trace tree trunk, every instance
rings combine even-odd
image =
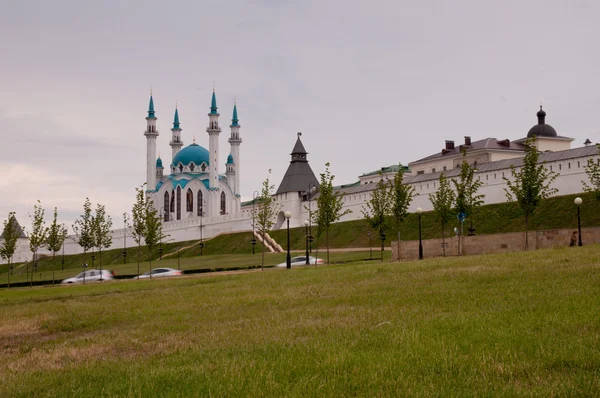
[[[10,276],[12,272],[12,266],[11,259],[9,259],[8,264],[9,267],[8,272],[8,280],[7,285],[9,289],[10,287]]]
[[[137,278],[139,281],[140,267],[140,256],[141,244],[141,240],[139,244],[138,242],[138,250],[137,273]]]
[[[52,285],[54,285],[55,273],[55,253],[53,250],[52,270]]]
[[[315,266],[316,268],[318,257],[318,251],[319,247],[317,243],[316,248],[316,253],[315,262]],[[316,239],[315,242],[316,244]]]
[[[443,254],[444,258],[446,256],[445,243],[445,225],[446,224],[442,223],[442,242]]]
[[[397,261],[400,261],[400,237],[399,228],[399,224],[400,223],[396,222],[396,227],[397,245]]]
[[[262,234],[262,238],[263,242],[261,253],[261,270],[264,271],[264,255],[266,247],[265,240],[265,233],[263,229]]]
[[[525,251],[528,251],[528,220],[529,216],[527,212],[525,214],[525,224],[526,228],[525,243]]]
[[[152,258],[150,255],[149,264],[150,272],[149,276],[151,280],[152,278],[152,267],[151,258]]]
[[[327,258],[327,262],[328,266],[330,264],[329,249],[329,228],[327,228],[326,233],[326,242]]]
[[[99,263],[100,277],[100,281],[103,282],[102,267],[102,251],[100,247],[99,252]]]

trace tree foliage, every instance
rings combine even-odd
[[[439,178],[439,185],[438,189],[435,193],[428,195],[433,206],[435,215],[437,219],[440,223],[442,228],[443,253],[445,257],[445,227],[454,215],[453,205],[455,198],[455,193],[452,189],[448,180],[442,172]]]
[[[92,205],[88,197],[86,199],[83,206],[84,210],[80,216],[74,223],[72,227],[75,235],[75,242],[83,249],[85,254],[86,252],[94,247],[93,224]]]
[[[0,256],[7,261],[9,265],[9,269],[11,269],[12,258],[16,249],[16,247],[20,232],[19,230],[17,221],[14,212],[9,212],[8,219],[4,221],[2,235],[3,241],[0,247]]]
[[[135,242],[140,246],[142,238],[145,234],[145,222],[146,204],[144,184],[139,188],[135,188],[136,192],[136,200],[132,208],[132,216],[131,218],[132,222],[131,226],[132,232],[132,236]]]
[[[456,196],[454,209],[457,214],[464,214],[466,218],[472,219],[475,209],[483,204],[484,202],[485,195],[477,193],[483,184],[482,180],[474,180],[475,168],[469,164],[464,158],[465,156],[465,152],[463,152],[463,160],[461,164],[459,179],[453,179],[452,182],[454,186]]]
[[[503,190],[505,190],[508,201],[516,201],[525,218],[526,238],[525,245],[526,251],[528,248],[528,234],[529,220],[531,216],[544,199],[559,191],[555,188],[551,188],[552,182],[557,178],[558,174],[546,168],[544,164],[539,162],[539,153],[534,144],[536,138],[528,139],[525,143],[525,155],[522,166],[519,171],[511,164],[511,173],[513,181],[509,178],[503,177],[508,187]]]
[[[595,193],[596,200],[600,201],[600,159],[596,159],[596,161],[593,159],[588,159],[587,164],[585,167],[586,174],[587,174],[590,181],[589,185],[584,181],[582,181],[584,191],[589,192]],[[598,148],[600,152],[600,144],[597,144]]]
[[[335,176],[329,171],[330,163],[325,163],[326,168],[325,172],[320,174],[320,193],[317,199],[317,209],[313,217],[313,221],[317,226],[317,236],[321,236],[324,231],[326,235],[327,263],[329,263],[329,232],[331,225],[336,222],[345,215],[353,212],[349,209],[342,211],[343,205],[343,193],[335,192],[333,188],[333,181]]]
[[[399,230],[399,226],[409,214],[408,210],[415,194],[415,190],[413,186],[403,183],[404,175],[404,169],[400,163],[393,179],[389,183],[389,187],[390,191],[389,194],[391,205],[391,213],[394,219],[396,227],[396,230]]]
[[[366,201],[361,211],[363,216],[370,228],[379,232],[380,234],[385,231],[388,225],[388,215],[390,214],[391,206],[390,190],[388,181],[384,181],[383,175],[376,185],[376,188],[372,191],[370,199]]]
[[[58,216],[58,212],[55,206],[53,214],[53,219],[52,223],[48,229],[48,233],[47,238],[45,242],[45,246],[48,250],[54,254],[60,250],[66,237],[63,230],[63,225],[59,224],[57,220]]]
[[[102,270],[102,253],[103,249],[108,249],[112,244],[113,237],[111,232],[112,224],[111,216],[106,214],[105,206],[101,204],[97,204],[95,214],[92,219],[92,229],[93,245],[98,251],[100,259],[100,270]]]
[[[30,213],[31,225],[31,232],[29,235],[29,243],[30,249],[33,255],[33,259],[34,269],[38,268],[37,267],[37,253],[39,249],[46,241],[48,229],[45,225],[44,215],[45,211],[42,206],[40,201],[38,200],[36,205],[34,205],[34,211],[32,216]]]
[[[260,195],[255,200],[255,206],[252,211],[253,221],[253,227],[258,231],[264,242],[265,236],[271,229],[275,222],[277,214],[281,210],[281,205],[275,202],[272,196],[274,185],[270,184],[270,179],[271,169],[269,169],[267,178],[263,181]],[[264,248],[262,254],[261,267],[264,267]]]

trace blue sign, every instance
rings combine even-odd
[[[458,213],[457,215],[457,219],[461,222],[463,222],[466,217],[466,214],[464,213]]]

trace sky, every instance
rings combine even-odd
[[[355,0],[170,1],[4,0],[0,17],[0,170],[4,170],[0,183],[0,221],[14,210],[20,223],[29,230],[29,214],[40,199],[49,223],[53,207],[58,207],[60,221],[70,226],[81,213],[85,199],[105,205],[116,227],[122,227],[122,213],[131,211],[136,188],[145,182],[145,118],[152,89],[158,122],[158,151],[167,166],[171,160],[170,141],[174,110],[178,103],[183,143],[208,146],[207,117],[214,84],[220,115],[220,172],[224,173],[233,103],[236,98],[241,128],[240,169],[242,199],[250,199],[269,173],[276,190],[289,164],[297,132],[301,132],[311,166],[317,177],[328,161],[337,185],[355,182],[359,175],[394,164],[405,164],[442,150],[445,140],[463,141],[464,137],[522,139],[537,121],[536,114],[541,103],[547,113],[546,121],[561,135],[574,138],[573,147],[582,146],[585,139],[600,142],[599,37],[600,2],[592,0],[488,0],[359,1]]]

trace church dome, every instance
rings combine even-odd
[[[532,127],[527,134],[527,138],[530,138],[534,136],[539,137],[557,137],[557,132],[552,126],[545,123],[545,119],[546,113],[540,105],[540,109],[536,114],[538,118],[538,124]]]
[[[204,162],[208,167],[209,163],[209,151],[206,149],[194,143],[179,151],[174,158],[172,164],[175,168],[181,163],[184,167],[188,165],[193,162],[195,166],[199,166]]]

